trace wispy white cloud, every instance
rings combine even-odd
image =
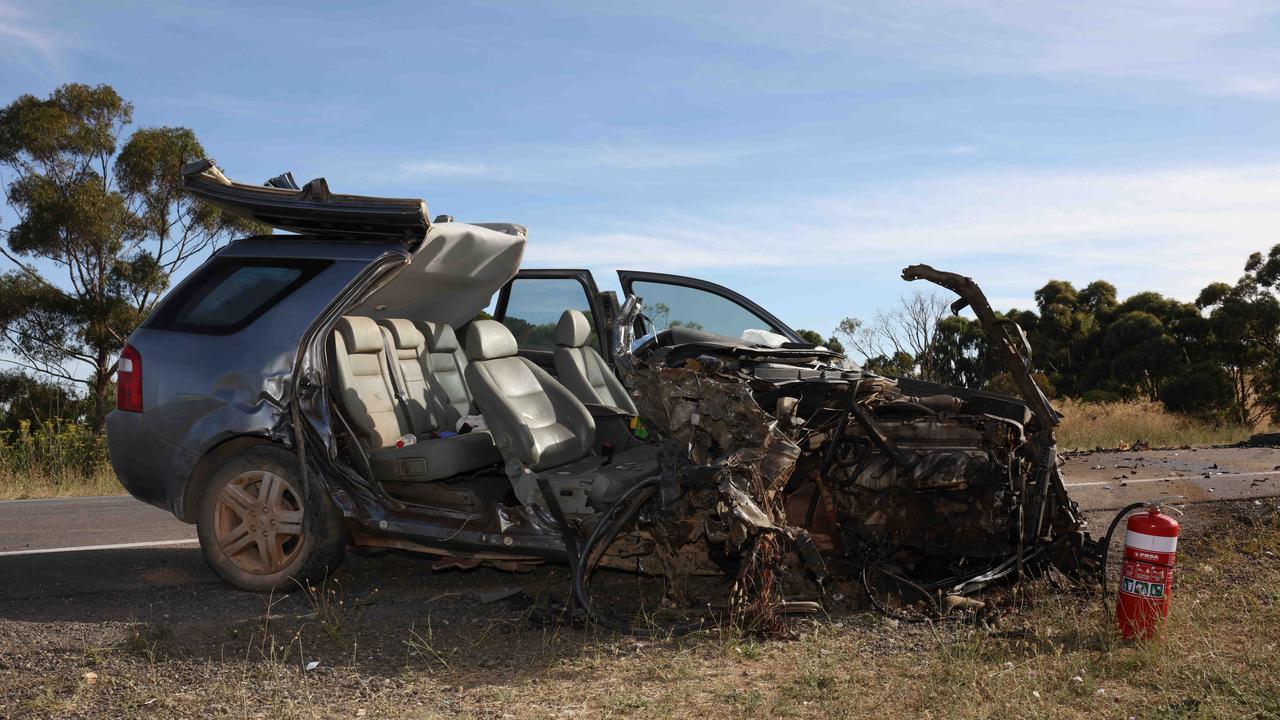
[[[705,227],[682,226],[672,223],[648,227],[642,232],[608,232],[564,235],[530,243],[526,258],[531,266],[613,268],[637,266],[644,270],[681,272],[693,269],[711,267],[765,267],[791,264],[785,251],[756,244],[745,248],[735,241],[732,235],[721,235],[717,231],[727,229],[712,225]]]
[[[280,125],[296,128],[302,126],[352,127],[366,126],[376,114],[369,108],[361,104],[344,101],[338,98],[328,99],[300,98],[280,92],[268,97],[223,92],[216,92],[195,88],[181,88],[180,92],[158,98],[151,103],[153,108],[166,113],[174,110],[214,115],[254,127],[269,125]],[[299,106],[305,106],[306,112],[299,112]]]
[[[0,2],[0,57],[4,64],[23,65],[40,74],[50,76],[61,74],[65,67],[64,49],[70,44],[68,38],[50,28],[40,20],[6,2]]]
[[[776,207],[719,207],[697,217],[670,215],[644,218],[643,233],[572,233],[530,244],[530,261],[544,265],[571,263],[598,267],[636,264],[641,257],[646,267],[684,272],[712,269],[773,267],[806,270],[825,276],[891,277],[904,265],[923,261],[980,276],[991,295],[1007,305],[1029,305],[1032,291],[1051,277],[1084,283],[1099,277],[1116,283],[1124,294],[1150,289],[1191,300],[1207,282],[1236,279],[1248,254],[1280,242],[1280,164],[1174,168],[1144,171],[971,173],[897,182],[805,199],[779,200],[787,219],[778,219]]]
[[[513,171],[507,167],[478,162],[456,162],[426,160],[403,163],[400,167],[401,173],[405,178],[411,178],[498,179],[508,179],[513,175]]]
[[[1221,89],[1225,94],[1266,98],[1275,97],[1280,97],[1280,72],[1270,77],[1257,77],[1243,76],[1223,79]]]
[[[425,160],[400,163],[401,175],[407,178],[463,178],[543,182],[550,177],[582,178],[590,177],[593,170],[606,169],[613,171],[634,172],[687,169],[697,167],[726,166],[747,158],[776,151],[777,147],[759,143],[720,146],[704,143],[667,144],[647,142],[584,141],[579,143],[550,145],[534,145],[511,147],[476,161],[451,161]]]
[[[924,3],[899,0],[795,0],[786,4],[762,3],[748,10],[740,4],[694,6],[684,1],[666,5],[670,21],[717,29],[718,41],[767,46],[791,52],[811,52],[931,66],[945,70],[1010,75],[1037,75],[1166,81],[1205,93],[1280,98],[1280,49],[1273,41],[1274,26],[1280,18],[1280,6],[1269,0],[1082,0],[1078,2],[990,2],[983,0],[945,0]]]
[[[562,149],[558,152],[572,162],[607,167],[636,170],[679,169],[702,166],[729,164],[751,156],[764,154],[777,149],[759,144],[728,146],[717,146],[709,144],[660,144],[640,142],[636,143],[590,143]]]

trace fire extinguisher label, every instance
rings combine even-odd
[[[1156,583],[1139,581],[1133,578],[1125,577],[1122,582],[1121,591],[1127,594],[1156,599],[1160,599],[1164,597],[1164,593],[1165,587],[1163,583]]]
[[[1167,572],[1168,568],[1135,561],[1127,558],[1123,564],[1122,573],[1124,577],[1138,580],[1146,582],[1164,582],[1168,576]]]
[[[1122,593],[1149,598],[1163,598],[1171,576],[1171,568],[1158,566],[1127,559],[1123,562],[1121,589]]]

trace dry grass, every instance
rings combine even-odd
[[[122,494],[123,490],[110,468],[104,435],[87,426],[69,421],[52,420],[34,426],[28,421],[21,421],[16,428],[0,429],[0,500]]]
[[[325,667],[313,673],[302,670],[297,659],[242,658],[181,660],[183,638],[148,632],[146,643],[128,642],[90,665],[102,679],[87,687],[80,668],[57,667],[8,678],[12,712],[42,716],[391,717],[437,718],[700,717],[733,720],[758,717],[1067,717],[1280,717],[1280,520],[1273,512],[1269,518],[1234,521],[1190,535],[1181,550],[1172,617],[1161,640],[1145,644],[1119,641],[1099,601],[1081,593],[1057,593],[1045,584],[1032,590],[1023,608],[994,633],[961,623],[892,626],[871,613],[809,623],[795,640],[763,642],[723,630],[683,639],[651,641],[560,627],[540,629],[516,623],[491,635],[473,623],[446,638],[432,635],[427,625],[361,626],[362,644],[395,638],[405,645],[399,652],[385,644],[354,655],[336,646],[324,654]],[[310,658],[330,642],[311,622],[314,639],[297,644]],[[6,673],[0,664],[0,716],[4,716]]]
[[[0,500],[64,497],[77,497],[125,494],[124,490],[109,466],[101,466],[92,473],[66,472],[57,473],[39,472],[19,472],[0,469]]]
[[[1061,450],[1126,449],[1144,442],[1154,447],[1200,446],[1230,444],[1247,439],[1254,431],[1244,425],[1216,424],[1165,411],[1158,402],[1085,403],[1070,399],[1054,400],[1054,407],[1065,416],[1057,434]]]
[[[1161,641],[1143,644],[1119,641],[1100,602],[1075,595],[1057,595],[1042,586],[1031,607],[1013,617],[1002,632],[992,633],[957,624],[890,628],[865,615],[839,625],[816,623],[796,642],[766,642],[727,637],[658,644],[621,641],[613,653],[563,663],[547,681],[534,681],[514,694],[507,687],[470,694],[464,715],[510,712],[519,717],[602,716],[740,718],[745,717],[1239,717],[1280,717],[1280,558],[1265,553],[1280,546],[1280,525],[1274,518],[1263,525],[1235,525],[1213,545],[1188,543],[1174,597],[1173,615]]]

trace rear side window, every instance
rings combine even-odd
[[[263,259],[224,258],[215,260],[201,268],[194,277],[165,302],[150,326],[156,329],[208,334],[231,334],[246,327],[276,304],[299,288],[331,263],[325,260]]]
[[[563,312],[568,309],[581,310],[595,327],[586,287],[575,278],[536,278],[522,277],[513,281],[502,322],[514,335],[520,349],[551,351],[555,346],[554,340],[556,327]],[[586,344],[598,350],[599,342],[593,329]]]

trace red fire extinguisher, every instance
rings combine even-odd
[[[1160,512],[1160,507],[1152,504],[1146,513],[1135,514],[1129,518],[1126,527],[1125,550],[1115,615],[1123,638],[1150,638],[1167,616],[1171,592],[1179,525],[1175,519]]]

